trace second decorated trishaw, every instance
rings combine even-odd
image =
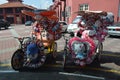
[[[65,69],[69,61],[67,60],[69,55],[71,55],[71,59],[70,59],[75,65],[84,66],[88,64],[90,64],[95,61],[100,62],[100,57],[102,53],[103,49],[103,40],[104,42],[106,35],[107,37],[107,28],[106,28],[108,24],[106,19],[104,17],[108,16],[107,15],[107,12],[101,11],[100,12],[94,11],[79,11],[81,12],[77,12],[81,17],[82,15],[82,17],[78,24],[76,25],[80,26],[78,28],[73,30],[73,32],[69,33],[72,35],[70,39],[66,39],[68,38],[64,35],[64,37],[66,41],[66,46],[64,50],[63,61],[63,66]]]

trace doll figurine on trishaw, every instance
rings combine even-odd
[[[20,41],[20,45],[21,47],[15,51],[12,57],[11,61],[11,65],[14,70],[20,70],[24,68],[25,67],[32,68],[36,69],[34,68],[38,68],[40,67],[44,64],[46,60],[46,56],[47,54],[51,54],[52,56],[50,57],[55,58],[56,58],[57,54],[56,51],[57,53],[57,43],[55,41],[61,38],[61,27],[59,23],[58,22],[58,17],[56,16],[56,12],[51,10],[38,12],[39,11],[34,12],[26,11],[27,10],[22,10],[22,13],[26,15],[28,15],[34,18],[36,21],[33,23],[32,28],[31,36],[30,37],[16,38]]]

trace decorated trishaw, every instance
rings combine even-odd
[[[22,13],[26,15],[28,15],[34,18],[36,21],[33,23],[32,28],[31,36],[29,37],[18,38],[16,37],[19,41],[20,43],[20,48],[15,51],[12,57],[11,62],[12,68],[15,70],[20,70],[25,67],[34,68],[34,69],[37,68],[41,67],[45,62],[46,60],[46,56],[47,54],[51,54],[52,56],[52,58],[56,58],[57,52],[56,54],[57,50],[57,43],[55,41],[61,38],[61,27],[59,23],[58,22],[58,17],[56,16],[56,12],[51,10],[35,11],[34,12],[30,11],[22,10]]]
[[[66,46],[64,50],[63,61],[63,66],[65,69],[69,61],[67,60],[69,55],[71,55],[71,59],[70,59],[75,65],[84,66],[88,64],[90,64],[95,61],[98,61],[96,62],[100,63],[100,57],[101,59],[100,55],[102,54],[103,48],[103,40],[104,42],[106,35],[107,37],[107,28],[106,28],[108,24],[106,19],[104,18],[107,16],[107,12],[101,11],[78,11],[80,12],[76,12],[81,16],[82,16],[82,18],[77,25],[78,25],[78,27],[72,34],[71,38],[69,39],[66,38],[69,37],[64,35],[64,39],[66,40],[66,45],[64,46]]]

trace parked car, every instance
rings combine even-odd
[[[30,26],[34,23],[31,21],[26,21],[25,24],[25,26]]]
[[[115,23],[115,24],[107,27],[108,31],[108,35],[113,36],[120,36],[120,23]]]
[[[68,26],[67,22],[63,21],[59,21],[59,22],[62,26],[62,32],[67,32],[67,28]]]
[[[79,29],[78,26],[79,21],[81,20],[82,16],[77,16],[72,22],[72,23],[68,25],[67,32],[70,32],[68,33],[73,32],[78,29]]]
[[[10,22],[7,21],[3,19],[0,19],[0,29],[3,28],[8,29],[9,25],[10,27]]]

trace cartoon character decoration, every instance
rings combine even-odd
[[[96,46],[92,40],[90,39],[75,37],[74,37],[70,39],[68,43],[70,52],[71,52],[72,56],[73,59],[75,64],[82,66],[85,66],[87,62],[87,64],[88,64],[92,62],[92,58],[95,52],[95,48]]]

